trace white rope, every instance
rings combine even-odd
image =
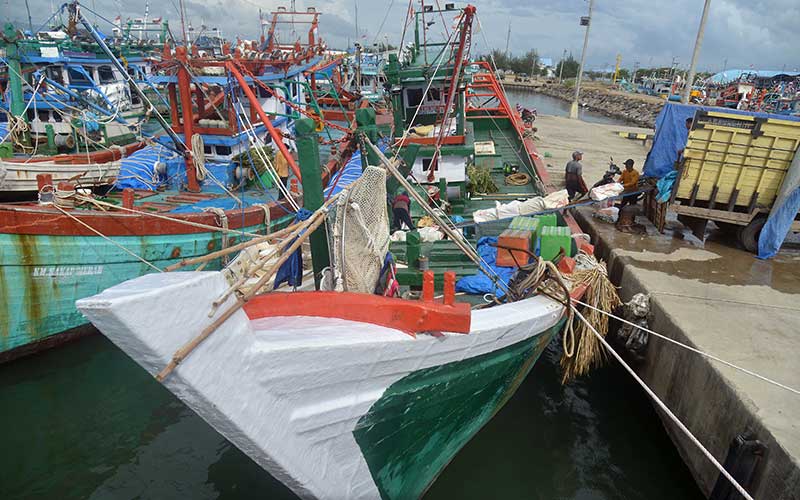
[[[255,153],[266,167],[273,181],[295,212],[299,211],[300,207],[295,201],[288,188],[284,186],[273,164],[261,148],[267,144],[255,133],[254,126],[250,120],[241,101],[237,98],[237,103],[241,111],[241,115],[249,127],[244,129],[244,131],[251,143],[259,147],[250,148],[250,153]]]
[[[164,272],[164,271],[142,257],[102,233],[94,228],[85,223],[56,204],[52,205],[65,215],[72,219],[76,222],[85,227],[94,233],[140,261],[159,272]]]
[[[662,339],[705,357],[718,362],[768,383],[798,395],[800,395],[800,390],[791,387],[759,374],[713,355],[700,350],[644,327],[631,322],[625,319],[597,308],[573,298],[573,302],[597,311],[603,314],[644,331],[654,336]]]
[[[231,233],[239,235],[244,235],[254,237],[260,237],[260,234],[234,230],[228,230],[218,227],[176,218],[166,216],[153,212],[149,212],[132,209],[79,195],[75,196],[79,200],[114,209],[129,212],[140,215],[152,217],[203,229],[225,233]]]
[[[584,317],[573,304],[572,307],[573,311],[576,316],[581,319],[604,346],[630,374],[661,409],[698,448],[743,497],[748,500],[753,500],[753,498],[730,474],[665,404],[647,385],[610,345]]]

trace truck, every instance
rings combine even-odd
[[[779,195],[786,195],[785,191],[797,187],[783,184],[790,169],[800,169],[800,159],[796,160],[800,143],[800,122],[769,117],[719,111],[699,110],[695,115],[670,197],[668,210],[677,213],[678,217],[698,238],[703,239],[708,221],[713,221],[720,229],[733,233],[746,250],[757,253],[759,235]],[[800,221],[796,216],[790,231],[800,233]]]

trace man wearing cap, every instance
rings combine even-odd
[[[582,176],[582,166],[581,162],[583,153],[579,151],[572,152],[572,160],[566,164],[565,173],[565,185],[571,202],[579,192],[582,195],[588,192],[585,182]]]
[[[637,187],[640,175],[638,171],[633,168],[634,164],[634,159],[627,159],[624,163],[625,169],[620,176],[619,181],[623,185],[625,194],[635,191]],[[624,196],[621,203],[621,206],[629,205],[635,205],[638,201],[640,194],[634,195]]]

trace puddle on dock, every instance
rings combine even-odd
[[[677,221],[668,221],[663,234],[659,234],[651,224],[647,224],[647,235],[636,235],[618,232],[612,224],[600,222],[595,219],[593,225],[609,245],[617,250],[617,255],[623,259],[627,265],[711,284],[746,286],[752,285],[769,287],[779,292],[790,294],[800,294],[800,274],[796,271],[800,258],[800,238],[791,236],[778,255],[770,260],[762,260],[738,247],[735,238],[709,224],[705,240],[701,242]],[[647,222],[640,215],[636,222]]]

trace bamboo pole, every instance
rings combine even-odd
[[[168,272],[172,271],[195,264],[203,263],[243,249],[261,243],[277,239],[293,231],[299,227],[301,223],[295,223],[279,231],[234,245],[227,248],[198,257],[184,259],[179,262],[166,267],[164,270]]]
[[[461,233],[452,229],[428,204],[426,200],[414,190],[412,185],[408,181],[375,145],[367,138],[365,138],[366,143],[376,154],[387,169],[398,181],[403,186],[410,196],[416,200],[427,214],[439,225],[439,227],[464,253],[471,260],[505,293],[512,297],[511,293],[508,287],[502,280],[494,279],[490,276],[486,265],[481,258],[473,248],[466,244]]]
[[[313,232],[325,219],[325,215],[315,217],[314,222],[309,226],[304,234],[298,236],[296,240],[274,265],[259,279],[254,288],[247,292],[230,307],[223,312],[218,318],[205,328],[200,334],[180,348],[173,356],[170,362],[155,378],[161,383],[189,354],[231,317],[235,313],[240,310],[272,276],[294,252]]]
[[[246,292],[230,307],[226,310],[197,336],[182,346],[173,356],[169,364],[156,375],[156,379],[161,382],[198,346],[224,323],[261,289],[264,285],[302,244],[326,219],[328,207],[337,200],[338,194],[329,199],[305,221],[299,224],[297,229],[292,234],[298,234],[294,241],[275,264],[268,269],[251,290]],[[292,239],[287,237],[287,241]]]

